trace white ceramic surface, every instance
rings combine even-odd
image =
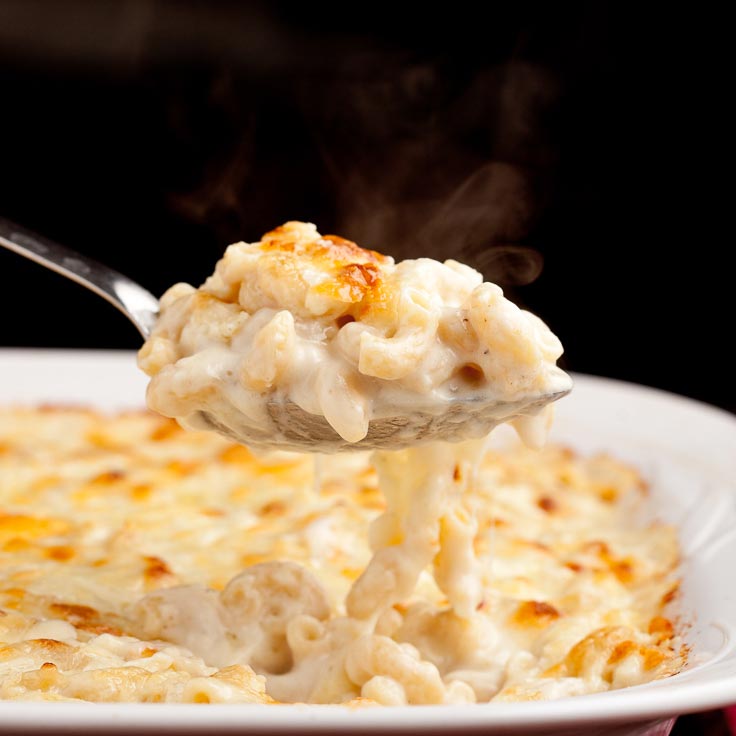
[[[674,715],[736,704],[736,416],[665,392],[605,379],[577,375],[574,393],[559,404],[552,439],[586,452],[604,449],[638,465],[652,486],[651,514],[678,525],[683,552],[681,613],[691,624],[687,636],[692,649],[691,663],[685,671],[672,678],[609,693],[544,702],[457,706],[425,706],[350,710],[334,706],[259,706],[12,703],[0,702],[0,733],[54,733],[131,732],[289,734],[299,733],[446,732],[501,734],[628,734],[667,735]],[[145,379],[136,369],[132,352],[0,350],[0,404],[60,403],[89,404],[106,410],[143,405]]]

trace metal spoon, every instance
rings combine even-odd
[[[302,451],[333,452],[349,450],[396,449],[427,441],[455,441],[486,435],[494,426],[519,416],[532,414],[570,392],[571,385],[550,393],[525,396],[520,401],[508,402],[493,401],[477,392],[448,400],[440,414],[434,409],[418,410],[409,415],[386,416],[371,420],[367,437],[356,443],[349,443],[342,439],[323,417],[308,413],[290,401],[271,401],[266,405],[273,424],[273,433],[255,432],[246,425],[234,427],[224,425],[219,418],[206,412],[201,412],[196,423],[253,447]],[[0,218],[0,245],[5,247],[82,285],[107,300],[129,318],[145,339],[149,336],[159,316],[159,303],[155,296],[135,282],[109,267]]]
[[[0,245],[5,247],[82,285],[105,299],[117,308],[130,319],[144,338],[149,336],[159,315],[159,303],[155,296],[135,282],[111,268],[94,260],[27,230],[3,218],[0,218]]]

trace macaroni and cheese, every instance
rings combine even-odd
[[[664,610],[676,587],[677,544],[670,527],[633,523],[644,501],[645,487],[636,472],[607,457],[577,458],[565,449],[489,451],[479,423],[458,421],[453,443],[426,441],[407,448],[413,436],[397,431],[393,450],[329,455],[316,459],[282,452],[263,457],[214,435],[181,431],[174,422],[140,412],[107,418],[82,410],[19,410],[0,413],[0,698],[407,705],[544,699],[618,688],[671,674],[683,664],[684,650]],[[181,283],[164,294],[160,321],[138,357],[149,375],[148,406],[190,428],[210,428],[262,448],[299,446],[269,413],[270,402],[289,403],[326,420],[347,449],[366,438],[372,420],[416,413],[439,414],[453,397],[487,396],[509,407],[523,397],[569,391],[570,380],[555,364],[562,346],[541,320],[506,301],[500,289],[457,261],[394,261],[302,223],[288,223],[254,244],[232,245],[200,290]],[[540,447],[550,411],[507,414],[527,444]]]
[[[265,235],[259,243],[230,245],[211,277],[198,289],[177,283],[162,296],[160,320],[138,356],[141,368],[152,377],[147,395],[149,407],[189,428],[217,430],[250,446],[305,450],[304,437],[288,423],[276,423],[271,408],[292,404],[314,417],[324,417],[342,442],[312,443],[311,451],[349,449],[367,438],[371,420],[417,416],[438,417],[454,399],[475,399],[441,436],[456,440],[488,434],[489,420],[473,422],[472,406],[498,402],[495,423],[515,416],[514,404],[528,398],[568,392],[571,379],[555,365],[563,346],[542,321],[507,300],[498,286],[483,282],[480,273],[451,259],[442,263],[426,258],[399,262],[336,236],[321,236],[312,224],[291,222]],[[397,449],[417,442],[412,422],[391,424],[390,448]],[[536,419],[521,416],[519,425],[530,437],[543,431],[545,412]]]
[[[108,417],[83,409],[0,409],[0,699],[177,702],[290,702],[421,703],[547,699],[638,684],[672,673],[682,666],[681,646],[665,606],[676,590],[677,545],[673,528],[645,522],[646,488],[637,472],[606,456],[578,457],[563,448],[490,450],[464,486],[469,457],[461,458],[450,501],[433,538],[425,536],[423,522],[437,516],[437,489],[428,491],[427,508],[412,508],[416,527],[396,528],[406,499],[396,492],[403,467],[387,467],[383,457],[373,468],[363,452],[322,457],[319,474],[309,456],[260,457],[211,433],[184,432],[172,421],[141,412]],[[398,584],[377,574],[358,584],[373,554],[402,557]],[[408,469],[412,485],[421,483],[421,469]],[[439,542],[445,553],[424,566]]]

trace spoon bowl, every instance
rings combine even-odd
[[[209,412],[199,412],[195,420],[197,428],[209,429],[240,443],[257,449],[274,450],[310,451],[328,454],[347,451],[396,450],[431,441],[459,442],[466,439],[483,437],[499,424],[521,416],[533,415],[550,403],[568,394],[569,390],[530,396],[514,402],[488,401],[480,397],[448,400],[442,412],[418,409],[407,415],[378,417],[371,420],[367,435],[357,442],[346,442],[323,417],[308,413],[291,401],[272,401],[267,404],[267,411],[272,422],[272,433],[265,434],[246,424],[225,424],[222,419]]]

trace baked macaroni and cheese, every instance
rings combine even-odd
[[[545,699],[617,688],[672,674],[683,665],[684,649],[664,611],[676,588],[677,543],[672,528],[641,522],[646,487],[635,471],[607,457],[578,458],[565,449],[490,451],[475,422],[459,423],[452,442],[426,442],[403,448],[408,437],[398,432],[394,450],[309,457],[285,453],[257,455],[225,438],[251,438],[255,447],[289,446],[288,436],[270,420],[269,402],[289,402],[326,420],[347,448],[365,438],[371,422],[392,410],[437,412],[453,397],[487,395],[508,406],[525,396],[566,392],[570,380],[555,364],[563,348],[542,321],[505,300],[501,290],[461,263],[424,260],[399,262],[300,223],[288,223],[256,243],[232,245],[201,289],[179,284],[164,295],[160,322],[138,357],[150,380],[148,406],[189,428],[214,427],[223,435],[182,431],[173,421],[140,412],[108,418],[85,410],[9,410],[0,417],[0,698],[214,702],[428,704]],[[550,411],[507,414],[528,445],[540,446]]]
[[[547,699],[633,685],[674,673],[682,664],[681,646],[665,608],[676,588],[677,545],[673,528],[642,522],[647,490],[637,472],[606,456],[578,457],[564,449],[490,451],[465,491],[434,531],[440,542],[467,538],[422,570],[412,593],[384,608],[375,622],[362,616],[378,599],[358,600],[352,592],[375,549],[396,549],[407,541],[393,525],[398,498],[384,499],[378,485],[388,471],[380,460],[376,469],[362,453],[322,457],[319,469],[308,455],[258,456],[213,434],[183,431],[173,421],[143,412],[106,416],[86,410],[42,408],[0,411],[0,699],[269,703],[274,701],[424,703]]]

